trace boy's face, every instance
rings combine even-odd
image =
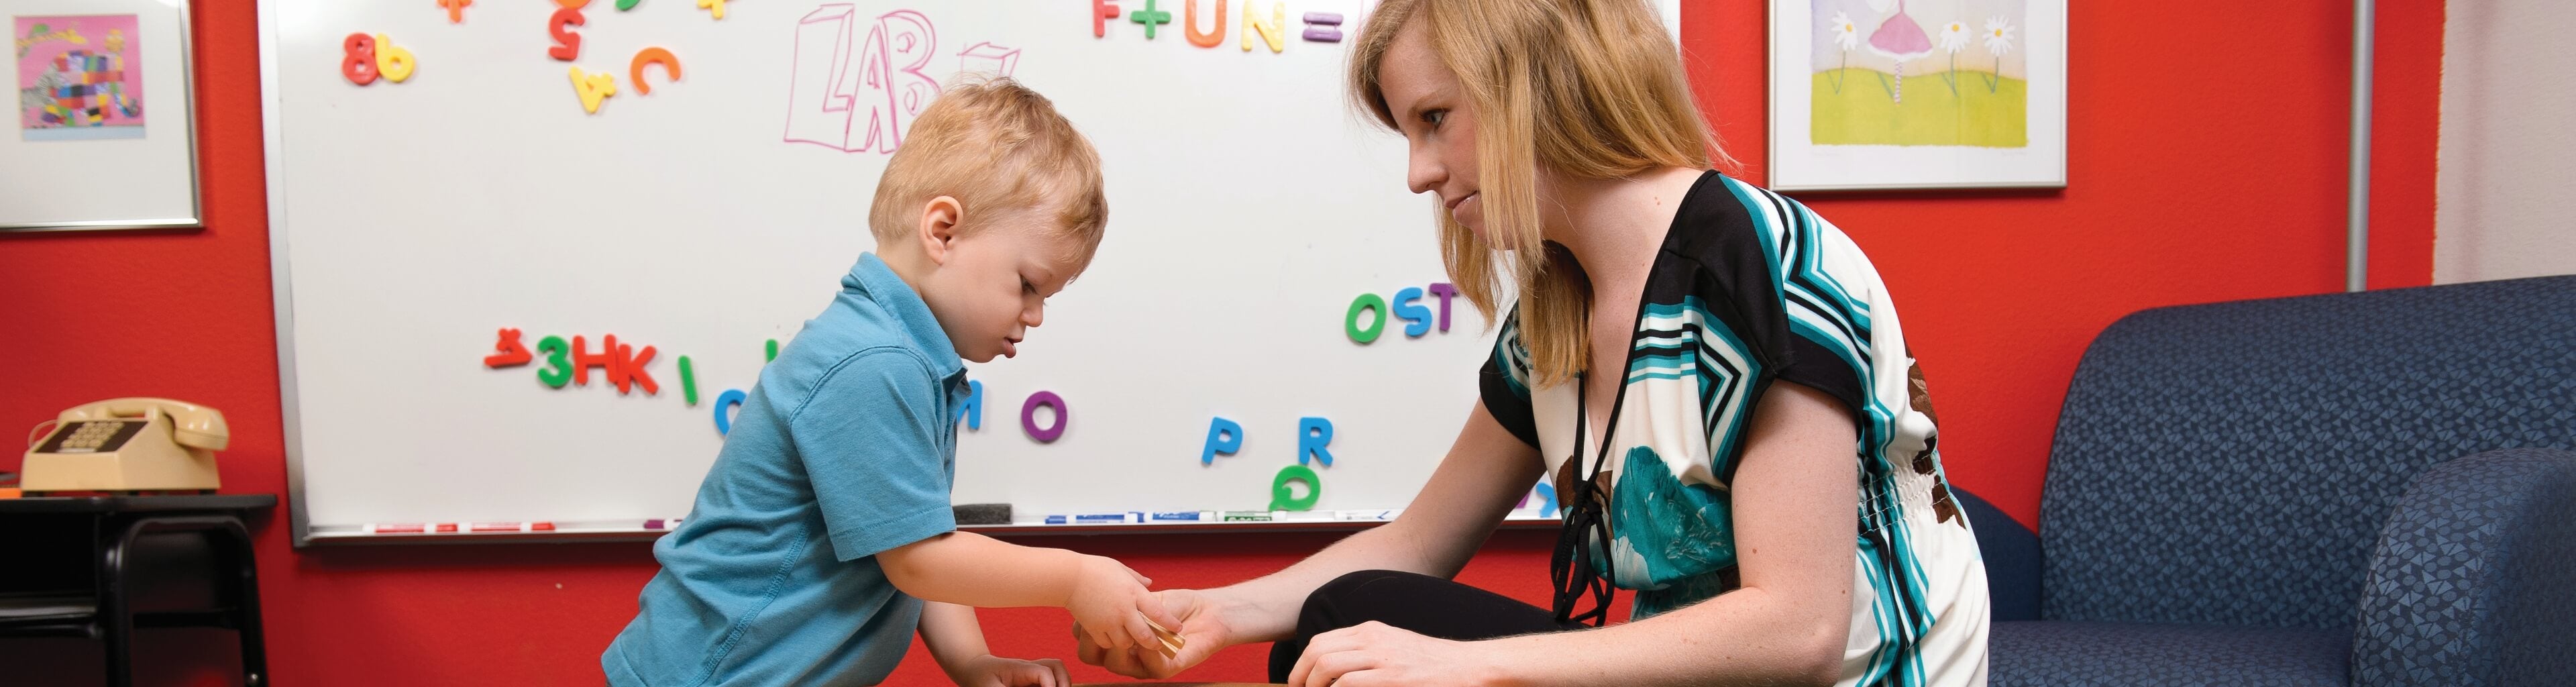
[[[1019,211],[947,241],[944,249],[934,254],[939,267],[924,278],[919,290],[961,358],[980,363],[1015,355],[1028,330],[1042,325],[1044,303],[1086,267],[1091,253],[1051,223],[1052,211]]]

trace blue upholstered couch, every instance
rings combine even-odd
[[[2154,309],[2130,315],[2105,330],[2083,355],[2063,407],[2044,485],[2037,537],[1982,502],[1964,499],[1985,551],[1996,600],[1990,663],[1995,687],[2039,685],[2576,685],[2576,452],[2576,277],[2555,277]]]

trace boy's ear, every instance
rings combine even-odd
[[[962,204],[954,197],[942,195],[933,198],[925,204],[917,229],[917,235],[925,254],[933,264],[944,265],[947,257],[954,244],[962,217]]]

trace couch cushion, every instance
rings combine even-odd
[[[2345,687],[2350,649],[2350,634],[2331,630],[2170,624],[2035,621],[1993,623],[1989,641],[1990,687],[2091,686],[2147,687],[2217,685],[2253,687]]]
[[[2088,349],[2069,389],[2048,467],[2038,528],[2045,551],[2042,617],[2054,620],[2203,623],[2331,629],[2351,627],[2371,545],[2410,478],[2434,464],[2487,450],[2522,447],[2576,448],[2576,310],[2576,277],[2554,277],[2155,309],[2136,313],[2109,327]]]

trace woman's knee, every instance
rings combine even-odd
[[[1374,587],[1389,583],[1402,583],[1418,581],[1444,581],[1437,578],[1409,572],[1390,570],[1361,570],[1342,575],[1319,587],[1310,597],[1323,596],[1335,598],[1347,598],[1366,594]]]
[[[1419,581],[1440,581],[1435,578],[1414,573],[1391,570],[1363,570],[1344,574],[1320,586],[1307,597],[1301,613],[1301,626],[1307,618],[1321,620],[1346,615],[1338,610],[1358,607],[1363,608],[1378,606],[1390,589]]]
[[[1344,574],[1311,591],[1300,608],[1295,634],[1274,645],[1270,658],[1270,680],[1283,683],[1310,641],[1317,635],[1365,622],[1379,609],[1383,592],[1410,578],[1436,579],[1411,573],[1389,570],[1364,570]]]

